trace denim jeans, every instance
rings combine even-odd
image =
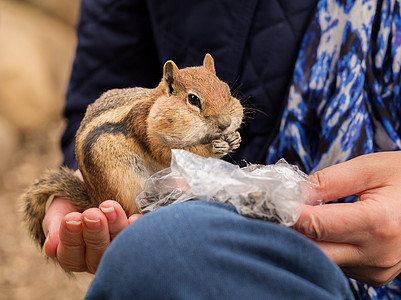
[[[259,299],[353,299],[347,279],[336,265],[329,260],[317,246],[293,230],[269,222],[245,218],[237,214],[232,206],[220,203],[201,201],[191,201],[165,207],[147,214],[121,232],[106,250],[85,299]]]

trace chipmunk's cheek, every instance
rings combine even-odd
[[[227,134],[230,133],[234,132],[235,131],[240,127],[241,123],[242,122],[237,120],[239,119],[233,119],[233,121],[231,125],[226,132]]]
[[[169,133],[175,125],[175,119],[173,115],[168,111],[160,101],[156,101],[149,113],[147,121],[148,128],[151,133],[165,134],[169,134]]]
[[[232,132],[238,129],[241,125],[243,121],[244,114],[244,110],[238,99],[234,98],[232,98],[232,103],[230,115],[232,116],[232,122],[230,128],[229,127],[229,132]]]

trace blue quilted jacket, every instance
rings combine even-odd
[[[172,58],[180,68],[201,64],[205,53],[210,52],[215,60],[217,75],[229,84],[235,94],[248,109],[249,114],[242,130],[243,141],[239,150],[232,155],[232,159],[239,164],[244,160],[255,163],[264,163],[268,147],[278,129],[290,80],[301,41],[305,30],[316,6],[316,0],[291,1],[287,0],[271,0],[267,1],[247,0],[192,1],[182,0],[169,1],[109,0],[82,0],[81,17],[78,29],[78,44],[67,96],[67,100],[64,113],[68,123],[62,139],[62,146],[65,156],[64,164],[76,169],[74,153],[74,136],[87,106],[108,89],[122,87],[155,87],[161,79],[163,63]]]

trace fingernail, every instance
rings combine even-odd
[[[49,239],[50,233],[49,235],[49,231],[46,235],[46,236],[42,249],[42,253],[46,255],[45,248],[47,243]]]
[[[105,207],[101,206],[100,208],[103,212],[107,213],[112,212],[114,211],[114,207],[113,206],[109,207]]]
[[[113,206],[109,207],[106,207],[100,206],[101,211],[105,214],[108,220],[109,221],[113,222],[116,218],[116,215],[115,210]]]
[[[81,231],[81,221],[68,220],[67,222],[66,220],[66,226],[68,230],[69,231],[73,233],[77,233]]]
[[[128,222],[129,220],[129,224],[130,224],[136,221],[137,220],[142,217],[142,214],[134,214],[130,216]]]
[[[85,216],[84,218],[85,224],[89,229],[96,229],[100,227],[100,219],[94,220],[90,219]]]

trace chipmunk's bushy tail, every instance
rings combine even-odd
[[[46,213],[46,207],[48,199],[53,195],[68,198],[78,209],[83,210],[95,206],[95,205],[91,200],[84,182],[82,181],[75,175],[73,170],[62,166],[61,169],[49,171],[41,178],[36,181],[19,199],[23,203],[24,215],[24,221],[28,229],[30,234],[37,243],[42,247],[45,241],[46,236],[42,228],[42,222]]]

